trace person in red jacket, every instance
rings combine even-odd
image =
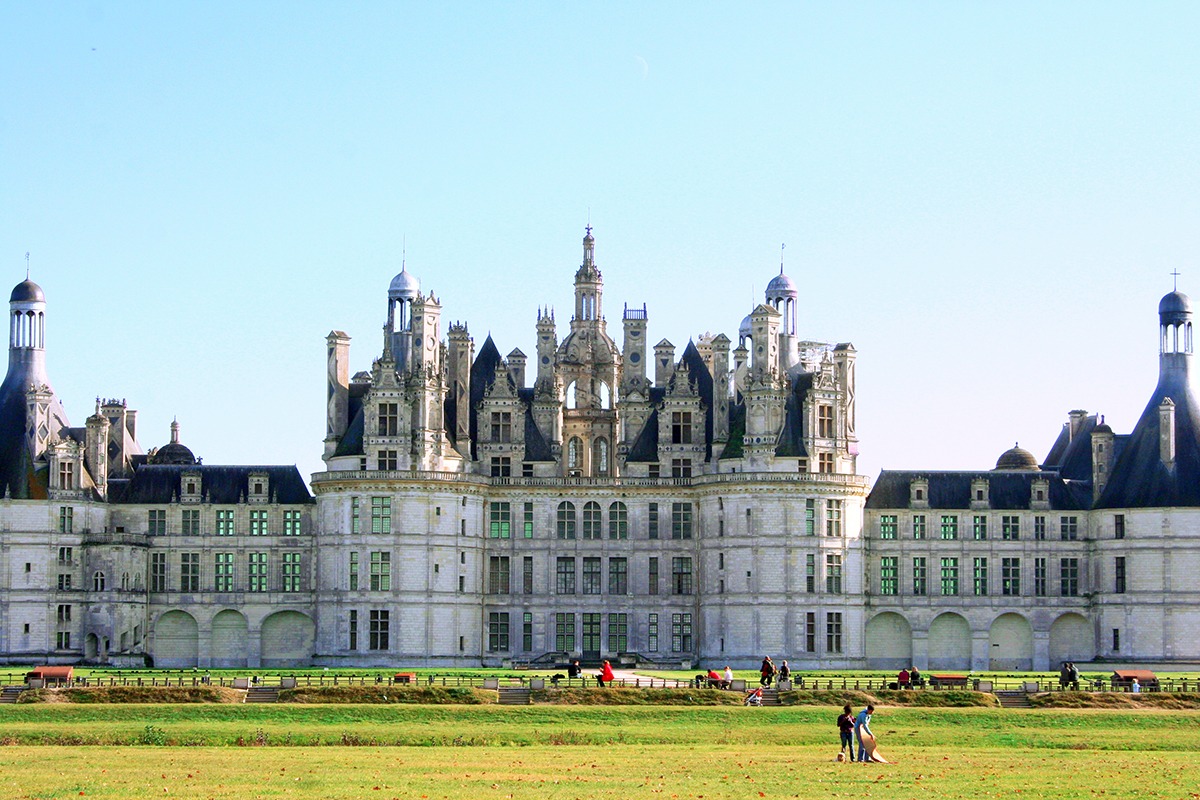
[[[598,685],[602,688],[612,683],[615,679],[615,677],[610,662],[606,660],[603,663],[602,671],[597,676]]]

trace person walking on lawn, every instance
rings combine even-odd
[[[873,734],[870,728],[870,719],[875,709],[873,705],[869,703],[864,710],[860,712],[855,719],[854,728],[859,747],[857,761],[862,762],[866,762],[870,760],[866,748],[863,743],[863,734],[873,737]]]

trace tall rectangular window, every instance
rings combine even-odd
[[[809,552],[806,556],[805,576],[806,584],[806,593],[812,594],[816,592],[816,555]]]
[[[835,499],[827,499],[825,503],[826,527],[826,535],[830,537],[840,537],[842,534],[842,501]]]
[[[628,561],[626,557],[609,557],[609,566],[608,591],[609,595],[624,595],[628,594]]]
[[[292,509],[283,511],[284,528],[283,532],[285,536],[296,536],[301,534],[301,513],[299,510]]]
[[[371,551],[370,556],[370,582],[369,587],[371,591],[391,591],[391,551]]]
[[[1073,597],[1079,595],[1079,558],[1062,558],[1060,561],[1060,595]]]
[[[818,437],[823,438],[834,438],[834,429],[833,406],[822,404],[817,408],[818,414],[817,422],[818,432]]]
[[[387,437],[399,436],[399,404],[392,402],[381,402],[378,407],[379,415],[378,432],[380,436]]]
[[[167,557],[167,553],[151,553],[150,592],[166,592],[168,586]]]
[[[956,540],[958,537],[958,519],[956,515],[942,515],[941,520],[940,534],[942,540]]]
[[[257,536],[268,535],[268,521],[267,512],[264,508],[259,510],[252,510],[249,512],[250,522],[250,535]]]
[[[200,553],[180,553],[180,592],[198,592],[200,585]]]
[[[571,653],[575,651],[576,631],[575,614],[559,612],[554,614],[555,624],[555,651]]]
[[[677,502],[672,504],[672,540],[684,540],[691,539],[693,534],[692,525],[692,518],[693,508],[691,503]]]
[[[973,559],[973,594],[976,596],[984,596],[988,595],[988,559],[985,557],[978,557]]]
[[[880,520],[880,540],[893,540],[897,538],[898,523],[896,515],[881,515]]]
[[[68,604],[61,604],[57,606],[57,622],[60,624],[70,623],[72,618],[72,606]]]
[[[959,563],[957,557],[945,557],[940,559],[941,594],[944,596],[954,596],[959,594]]]
[[[574,504],[568,501],[563,501],[558,504],[556,512],[556,534],[558,539],[568,540],[572,540],[576,538],[576,516]]]
[[[881,595],[890,596],[898,595],[898,557],[892,556],[886,556],[881,558],[880,565],[880,591]]]
[[[57,577],[57,585],[59,591],[68,591],[72,589],[72,576],[68,573],[60,573]]]
[[[617,653],[628,652],[628,615],[624,613],[609,613],[608,618],[608,652]]]
[[[926,557],[913,557],[913,594],[923,596],[928,594],[927,579],[927,561]]]
[[[1120,653],[1120,629],[1114,627],[1111,632],[1112,634],[1112,649],[1114,653]]]
[[[234,535],[234,514],[233,510],[218,510],[215,512],[216,526],[216,535],[221,536],[230,536]]]
[[[657,613],[648,614],[647,641],[648,650],[652,652],[658,651],[659,647],[659,625]]]
[[[693,588],[692,557],[672,557],[672,579],[673,595],[692,595]]]
[[[165,509],[152,509],[148,511],[147,533],[150,535],[166,535],[167,531],[167,513]]]
[[[1114,537],[1117,539],[1124,539],[1126,530],[1125,514],[1116,514],[1114,517]]]
[[[1002,558],[1001,568],[1002,590],[1002,596],[1019,596],[1021,593],[1020,582],[1020,558]]]
[[[648,508],[648,538],[654,540],[659,539],[659,512],[658,503],[651,502]]]
[[[369,649],[375,651],[385,651],[390,649],[390,612],[386,610],[370,610],[369,615]]]
[[[1114,566],[1114,576],[1115,580],[1114,589],[1114,593],[1125,593],[1126,589],[1126,556],[1115,557]]]
[[[816,627],[817,625],[815,612],[805,612],[804,638],[805,646],[805,652],[812,653],[816,653],[816,640],[817,632]]]
[[[1046,540],[1046,517],[1039,515],[1034,517],[1034,540]]]
[[[807,499],[805,502],[805,536],[816,536],[816,501],[813,499]]]
[[[498,539],[510,539],[511,514],[509,502],[489,502],[489,538]]]
[[[301,592],[301,553],[283,553],[281,575],[282,580],[281,591],[286,592]]]
[[[71,635],[70,631],[57,631],[56,636],[56,649],[63,650],[70,649],[71,645],[70,640]],[[63,465],[67,467],[71,465]]]
[[[59,488],[66,490],[73,490],[75,486],[74,463],[67,461],[62,461],[59,465]]]
[[[842,556],[839,554],[827,553],[825,559],[826,585],[826,592],[830,594],[841,594],[842,590]]]
[[[622,502],[613,502],[609,507],[609,539],[614,540],[628,540],[628,515],[627,506]]]
[[[495,443],[510,443],[512,440],[512,416],[511,412],[505,411],[491,412],[491,441]]]
[[[534,518],[534,504],[531,502],[525,502],[523,505],[523,537],[529,539],[533,538]]]
[[[376,534],[386,534],[391,533],[391,497],[371,497],[371,533]]]
[[[505,612],[490,612],[488,619],[488,652],[505,652],[510,649],[509,632],[509,614]]]
[[[61,565],[71,565],[73,562],[73,548],[69,546],[63,546],[58,548],[58,563]]]
[[[1047,595],[1047,560],[1043,557],[1038,557],[1034,559],[1034,596],[1043,597]]]
[[[250,552],[249,556],[248,571],[248,591],[253,592],[268,592],[268,554],[264,552]]]
[[[693,646],[692,613],[674,613],[672,617],[672,652],[677,653],[692,652]]]
[[[234,554],[230,552],[219,552],[214,554],[214,590],[218,592],[233,592],[234,576],[234,566],[233,562]]]
[[[672,444],[691,444],[693,435],[692,418],[692,412],[680,412],[676,411],[671,413],[671,440]]]
[[[522,562],[522,594],[533,594],[533,556],[524,556]]]
[[[522,619],[522,652],[530,652],[533,650],[533,617],[532,612],[523,612]]]
[[[927,528],[925,515],[913,515],[913,539],[925,539]]]
[[[582,535],[584,540],[598,540],[602,538],[602,512],[599,504],[593,501],[590,501],[584,504],[583,513],[583,526]]]
[[[601,558],[597,557],[584,557],[582,567],[582,593],[586,595],[592,595],[601,594],[602,586]]]
[[[1060,516],[1060,539],[1066,541],[1073,541],[1078,539],[1078,517],[1074,516]]]
[[[1020,539],[1020,517],[1015,515],[1006,515],[1002,517],[1002,539],[1006,541],[1014,541]]]
[[[351,497],[351,534],[359,534],[361,531],[360,498],[356,497]]]
[[[560,595],[572,594],[576,594],[576,578],[575,557],[558,557],[556,560],[556,593]]]
[[[826,615],[826,632],[827,636],[826,649],[827,653],[837,654],[842,652],[842,612],[828,612]]]
[[[510,556],[489,556],[487,594],[508,594],[510,590]]]
[[[988,536],[988,518],[984,515],[974,515],[972,530],[974,540],[986,540]]]
[[[184,509],[181,513],[181,533],[186,536],[197,536],[201,534],[200,525],[200,509]]]
[[[648,594],[653,595],[659,594],[659,557],[650,557],[648,564]]]
[[[348,649],[354,651],[358,651],[358,614],[357,610],[350,610],[348,622],[349,624],[349,634]]]

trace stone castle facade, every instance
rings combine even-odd
[[[349,336],[334,330],[327,338],[325,469],[306,483],[293,466],[206,466],[181,441],[174,423],[169,443],[144,453],[137,441],[136,413],[121,400],[100,400],[82,429],[71,426],[45,372],[46,298],[28,279],[10,297],[9,369],[0,393],[0,662],[99,663],[202,667],[470,665],[588,661],[671,664],[720,661],[750,667],[770,652],[801,668],[1045,666],[1058,658],[1196,659],[1200,598],[1186,589],[1199,564],[1200,449],[1192,419],[1190,305],[1178,294],[1163,318],[1165,382],[1133,434],[1119,437],[1094,417],[1076,412],[1045,463],[1011,450],[992,471],[883,473],[874,486],[856,471],[855,349],[799,338],[799,291],[781,269],[732,339],[704,333],[678,351],[669,340],[650,345],[648,306],[623,307],[620,345],[609,334],[591,229],[574,280],[574,310],[563,333],[551,309],[537,312],[533,365],[519,348],[503,356],[490,337],[477,347],[466,325],[443,323],[441,302],[404,269],[389,285],[381,346],[364,372],[351,370]],[[1154,480],[1145,477],[1150,438],[1160,443]]]

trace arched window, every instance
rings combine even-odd
[[[568,470],[578,470],[582,469],[582,440],[578,437],[572,437],[568,443]]]
[[[576,539],[576,510],[574,504],[568,501],[563,501],[557,506],[556,525],[557,538],[562,539]]]
[[[628,538],[628,514],[626,505],[622,502],[614,502],[610,505],[609,512],[609,538],[616,540],[624,540]]]
[[[95,571],[93,578],[93,591],[97,592],[101,592],[105,591],[106,580],[104,571]]]
[[[583,539],[588,540],[596,540],[602,538],[602,513],[599,504],[593,501],[590,501],[584,505],[583,514]]]
[[[567,409],[572,410],[577,408],[577,384],[573,381],[567,386],[565,394],[565,403]]]
[[[121,578],[121,589],[125,591],[129,590],[130,586],[130,574],[127,572],[123,572]]]
[[[599,396],[601,408],[608,409],[612,409],[612,401],[610,388],[606,382],[600,380],[599,385]]]
[[[606,439],[602,438],[598,438],[594,443],[593,447],[594,451],[593,458],[593,474],[600,476],[607,476],[609,472],[608,444]]]

